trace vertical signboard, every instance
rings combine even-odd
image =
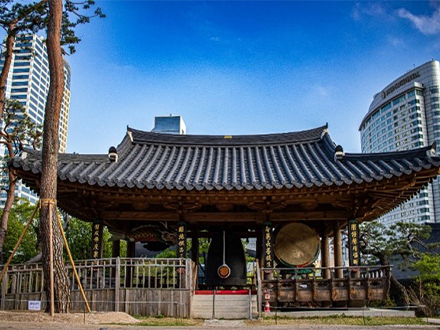
[[[273,260],[272,236],[272,226],[270,222],[266,222],[262,225],[264,226],[263,236],[264,256],[264,267],[266,268],[270,268],[274,267]]]
[[[360,266],[361,262],[360,261],[360,254],[359,233],[359,225],[357,220],[350,220],[348,224],[348,229],[349,251],[349,258],[350,266]]]
[[[177,258],[186,258],[186,226],[185,222],[179,222],[177,232],[178,230],[177,245]]]
[[[102,257],[101,253],[102,249],[101,250],[102,242],[103,226],[100,222],[96,221],[94,221],[92,227],[92,259],[98,259]]]

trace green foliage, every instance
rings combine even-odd
[[[440,255],[436,254],[431,254],[423,253],[420,259],[412,264],[411,268],[419,273],[415,277],[416,283],[415,290],[418,294],[419,299],[421,304],[425,306],[424,313],[430,316],[440,316]]]
[[[427,225],[408,222],[399,222],[388,227],[378,222],[363,223],[360,227],[360,245],[364,264],[370,264],[378,262],[383,265],[389,265],[391,256],[399,256],[403,259],[402,267],[408,266],[411,262],[420,258],[423,251],[429,250],[432,247],[424,242],[429,236],[432,229]]]
[[[46,1],[39,1],[25,2],[14,0],[0,0],[0,26],[6,31],[8,35],[19,37],[31,33],[36,33],[45,29],[48,24],[49,3]],[[78,1],[64,0],[61,37],[60,42],[62,46],[67,46],[71,55],[75,52],[75,45],[82,40],[75,33],[75,29],[78,25],[89,23],[93,17],[104,18],[105,16],[98,6],[92,13],[91,10],[95,4],[95,0],[84,0]],[[10,29],[11,23],[15,23],[13,29]]]
[[[30,204],[27,200],[17,200],[14,204],[10,214],[7,234],[4,245],[5,261],[9,258],[33,211],[34,211],[35,206]],[[11,263],[22,263],[33,257],[38,253],[37,248],[37,237],[35,229],[37,224],[38,214],[37,214],[22,241]]]
[[[209,240],[206,238],[199,238],[199,264],[201,264],[205,263],[204,257],[207,253],[209,248]],[[157,253],[156,258],[176,258],[177,254],[175,248],[171,247],[169,247],[158,254]],[[188,238],[187,243],[187,252],[188,254],[191,250],[192,244],[192,240]]]
[[[169,247],[158,254],[157,253],[156,258],[175,258],[177,257],[176,250],[171,247]]]
[[[417,276],[417,280],[424,282],[429,283],[432,290],[440,293],[440,255],[436,254],[428,254],[424,253],[421,259],[415,262],[412,267],[413,269],[418,271],[419,275]]]
[[[90,259],[91,255],[92,224],[73,218],[69,222],[66,231],[66,237],[74,260]],[[9,218],[8,229],[4,246],[5,256],[5,260],[8,259],[35,207],[25,199],[20,199],[14,202]],[[23,263],[36,256],[40,251],[38,244],[38,222],[39,216],[37,212],[11,263]],[[111,235],[108,230],[104,227],[103,236],[103,258],[110,258],[112,255],[112,248]],[[121,257],[126,257],[126,242],[121,240]],[[67,260],[67,255],[65,251],[65,260]]]
[[[68,226],[66,230],[66,237],[74,260],[79,260],[90,259],[91,255],[92,237],[92,223],[88,222],[85,222],[75,218],[72,218],[69,222]],[[103,258],[110,258],[112,255],[112,242],[110,241],[111,235],[106,228],[104,228],[103,235]],[[65,259],[67,259],[67,256],[65,252]]]
[[[1,162],[0,166],[3,174],[0,177],[0,185],[1,189],[6,190],[9,188],[9,179],[7,174],[9,170],[7,163],[8,160],[13,157],[25,146],[29,146],[35,149],[40,146],[40,139],[42,130],[41,125],[38,125],[33,122],[26,113],[24,107],[18,101],[6,99],[5,102],[5,111],[2,112],[1,120],[3,124],[0,130],[0,144],[3,144],[6,148],[7,152],[4,157],[0,157]]]

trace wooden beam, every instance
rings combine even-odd
[[[195,212],[185,214],[185,221],[192,222],[198,221],[203,222],[235,221],[244,222],[261,222],[265,220],[265,215],[257,212],[245,212],[241,213],[237,212]],[[131,220],[164,221],[178,221],[179,217],[177,213],[173,212],[159,212],[137,211],[103,211],[102,215],[104,219],[109,220],[127,221]],[[344,211],[305,211],[301,212],[276,212],[271,214],[271,221],[287,221],[304,220],[308,221],[315,220],[330,220],[347,219],[348,213]]]

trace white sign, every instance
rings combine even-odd
[[[270,298],[270,294],[265,294],[265,300],[269,300]]]
[[[28,303],[28,310],[33,311],[40,311],[41,309],[41,301],[37,301],[29,300]]]

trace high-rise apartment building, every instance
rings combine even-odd
[[[156,116],[155,119],[155,125],[152,131],[153,132],[173,134],[186,134],[186,125],[182,117],[183,116],[175,116],[172,115],[168,116]]]
[[[370,107],[359,128],[361,136],[361,142],[362,152],[384,152],[406,150],[430,145],[435,142],[440,146],[440,69],[438,61],[431,61],[409,71],[392,82],[375,95]],[[418,223],[431,222],[440,222],[440,188],[438,178],[412,199],[380,218],[383,223],[390,224],[400,221],[406,221]],[[437,146],[437,154],[439,154],[440,148]]]
[[[43,126],[45,108],[50,79],[47,49],[43,38],[35,35],[28,35],[20,38],[15,42],[13,58],[6,85],[6,97],[12,99],[18,100],[24,107],[26,112],[32,121]],[[65,84],[63,100],[60,118],[60,127],[59,131],[60,145],[60,152],[65,152],[67,147],[67,139],[68,123],[70,104],[70,81],[71,73],[69,65],[64,58],[64,72]],[[32,202],[36,202],[36,197],[28,188],[23,185],[19,184],[16,190],[16,196],[27,198]],[[0,53],[0,69],[2,69],[4,64],[4,56]],[[0,204],[4,201],[5,195],[0,195]],[[5,150],[0,149],[0,154],[3,155]]]

